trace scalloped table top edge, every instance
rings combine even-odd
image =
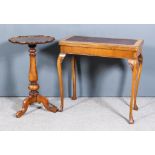
[[[16,36],[9,39],[9,42],[19,44],[26,44],[33,45],[40,44],[44,44],[52,42],[56,39],[55,38],[51,36],[39,35],[30,35],[26,36]]]

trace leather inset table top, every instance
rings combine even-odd
[[[59,44],[62,48],[62,46],[70,47],[74,48],[72,47],[90,48],[99,49],[114,50],[131,51],[140,51],[144,42],[142,39],[126,39],[108,38],[95,37],[79,36],[73,36],[60,40]]]
[[[96,43],[100,43],[115,44],[130,45],[134,45],[135,44],[137,40],[129,39],[120,39],[106,38],[92,37],[78,36],[73,36],[65,40],[67,41],[71,41],[75,42],[73,41],[80,42],[87,42]]]

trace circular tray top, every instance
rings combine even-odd
[[[32,35],[28,36],[18,36],[10,38],[9,41],[13,43],[22,44],[36,45],[37,44],[45,44],[53,41],[56,39],[54,37],[41,35],[37,35],[31,36]]]

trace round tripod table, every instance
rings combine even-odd
[[[29,105],[30,105],[36,102],[41,103],[42,103],[46,110],[53,112],[57,112],[58,110],[58,108],[57,107],[53,105],[49,105],[49,102],[47,98],[39,94],[38,90],[39,88],[39,84],[37,83],[38,79],[38,76],[36,64],[36,49],[35,49],[37,44],[44,44],[49,43],[55,40],[55,38],[54,37],[39,35],[35,36],[19,36],[11,38],[8,40],[12,43],[21,44],[27,44],[29,48],[30,61],[29,74],[29,79],[30,83],[28,87],[29,91],[29,96],[23,101],[23,105],[21,110],[16,113],[16,117],[18,118],[22,116],[27,110]]]

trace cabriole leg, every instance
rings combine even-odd
[[[137,106],[136,103],[135,101],[134,103],[134,101],[136,97],[136,90],[137,80],[138,66],[138,60],[136,59],[134,60],[129,60],[129,63],[132,69],[132,86],[131,95],[130,104],[129,119],[129,123],[132,124],[134,123],[133,114],[132,110],[133,112],[133,106]]]
[[[77,99],[76,92],[76,60],[75,56],[73,56],[71,61],[72,65],[72,100],[76,100]]]
[[[64,103],[64,90],[63,85],[62,70],[62,64],[64,57],[65,59],[66,54],[60,53],[57,60],[57,64],[58,74],[59,84],[60,94],[61,102],[60,106],[59,111],[63,111]]]

